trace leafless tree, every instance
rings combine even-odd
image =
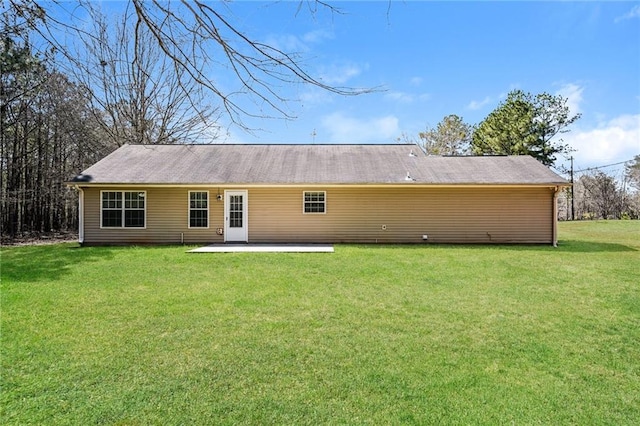
[[[640,191],[640,154],[638,154],[630,161],[625,164],[625,178],[629,184],[639,191]]]
[[[161,53],[148,30],[140,28],[134,36],[133,26],[129,25],[130,15],[123,15],[120,21],[111,22],[97,10],[93,10],[93,37],[81,39],[80,47],[74,56],[82,59],[83,67],[73,71],[76,80],[81,81],[84,87],[92,92],[90,99],[96,119],[114,146],[126,144],[159,144],[209,142],[216,138],[218,128],[216,110],[208,105],[203,88],[192,80],[180,81],[184,70],[174,68],[172,63]],[[191,108],[194,102],[199,105],[199,109]]]
[[[599,170],[592,173],[582,175],[575,183],[574,194],[576,198],[576,209],[579,217],[585,219],[619,219],[625,217],[636,217],[637,215],[632,200],[625,188],[621,187],[615,178],[602,171]]]
[[[454,114],[450,114],[442,119],[435,128],[426,129],[425,131],[418,134],[420,144],[428,155],[469,155],[470,151],[471,140],[474,127],[464,122],[462,118]]]
[[[142,39],[153,42],[168,66],[174,70],[178,88],[196,110],[201,111],[200,98],[194,97],[190,89],[196,84],[205,90],[217,100],[222,112],[234,123],[250,131],[245,122],[246,117],[276,117],[293,118],[286,108],[288,100],[280,89],[283,84],[309,84],[340,95],[356,95],[373,90],[330,85],[310,74],[303,66],[303,60],[297,52],[287,52],[246,35],[228,16],[228,2],[207,2],[199,0],[182,0],[171,2],[156,0],[128,0],[126,13],[132,13],[128,21],[133,27],[133,46],[140,46]],[[88,30],[83,20],[94,20],[96,10],[89,0],[80,0],[71,11],[69,4],[58,0],[47,2],[40,0],[5,0],[21,19],[21,24],[37,32],[52,47],[78,68],[84,66],[83,58],[78,58],[68,47],[62,35],[67,34],[80,39],[94,39],[91,43],[100,43],[100,36]],[[300,0],[296,13],[310,12],[315,13],[321,7],[335,13],[341,12],[332,6],[319,0]],[[225,69],[235,74],[237,84],[233,87],[224,87],[216,82],[212,69]],[[140,61],[142,51],[133,51],[132,62]],[[240,99],[251,99],[255,108],[248,109]]]
[[[20,235],[61,230],[73,229],[77,219],[77,197],[63,184],[71,177],[109,152],[102,143],[102,138],[92,121],[92,114],[81,89],[63,75],[48,68],[47,63],[33,55],[28,45],[15,42],[7,32],[0,32],[0,128],[0,228],[3,241]]]

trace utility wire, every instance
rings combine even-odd
[[[629,160],[611,164],[600,166],[596,166],[574,171],[574,173],[577,173],[586,171],[597,170],[603,168],[619,165],[627,163],[631,161],[633,161],[633,158]]]

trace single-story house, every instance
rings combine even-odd
[[[569,183],[530,156],[476,156],[460,157],[428,156],[416,145],[406,144],[310,145],[213,144],[209,145],[124,145],[68,182],[79,191],[79,241],[85,244],[122,244],[259,242],[280,243],[294,242],[315,243],[357,242],[362,243],[557,243],[557,195]]]

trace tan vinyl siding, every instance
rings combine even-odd
[[[551,188],[532,187],[334,187],[311,186],[307,187],[248,188],[248,242],[311,242],[422,243],[422,235],[428,235],[428,241],[438,243],[553,243],[553,192]],[[100,229],[100,189],[106,190],[110,188],[85,188],[85,242],[89,244],[148,243],[180,243],[183,234],[185,243],[206,243],[223,242],[224,238],[216,234],[216,228],[224,228],[224,201],[216,201],[216,195],[226,188],[196,188],[136,187],[147,191],[146,229]],[[188,194],[189,190],[209,190],[209,229],[188,229]],[[318,214],[303,213],[303,191],[326,191],[326,213]]]
[[[553,192],[548,188],[383,188],[308,188],[269,189],[251,189],[249,199],[249,240],[255,242],[297,241],[316,242],[362,242],[373,243],[398,242],[415,243],[422,242],[422,235],[428,235],[429,242],[476,243],[503,242],[534,243],[552,243]],[[326,214],[302,214],[302,194],[304,190],[326,190]]]
[[[209,189],[209,228],[189,228],[188,216],[189,212],[189,190],[204,190],[200,188],[162,188],[158,187],[140,188],[119,187],[115,190],[146,190],[146,229],[124,228],[106,228],[100,229],[100,190],[114,190],[109,188],[84,188],[85,229],[84,242],[88,244],[138,244],[181,243],[183,235],[185,243],[223,242],[223,237],[216,234],[216,228],[223,227],[223,201],[216,201],[217,188]]]

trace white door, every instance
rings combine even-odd
[[[235,190],[233,191],[225,191],[225,227],[224,238],[225,242],[248,242],[247,211],[247,190]]]

